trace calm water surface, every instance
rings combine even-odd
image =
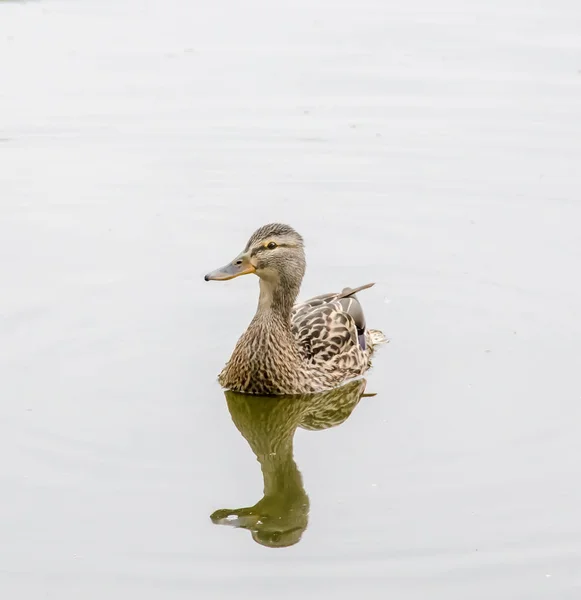
[[[546,599],[571,600],[581,598],[580,379],[581,141],[581,9],[578,2],[462,1],[279,2],[89,1],[0,2],[0,454],[0,596],[16,600],[248,598]],[[359,294],[370,326],[385,331],[391,342],[380,350],[366,381],[312,402],[247,398],[221,391],[216,376],[255,310],[258,283],[252,276],[222,284],[205,284],[202,275],[239,253],[254,228],[273,220],[291,223],[306,239],[308,266],[301,297],[377,281],[376,286]]]

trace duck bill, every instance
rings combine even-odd
[[[205,281],[225,281],[244,275],[253,273],[257,270],[250,261],[250,257],[244,253],[237,257],[230,263],[205,275]]]

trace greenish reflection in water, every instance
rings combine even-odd
[[[309,499],[303,485],[302,476],[293,458],[293,439],[297,427],[314,431],[326,429],[339,425],[346,421],[364,394],[366,380],[356,380],[340,388],[317,394],[285,396],[258,396],[226,391],[225,395],[232,420],[253,451],[261,466],[264,483],[263,498],[251,507],[217,510],[210,517],[215,524],[226,525],[249,530],[255,542],[269,547],[287,547],[299,542],[308,524]]]

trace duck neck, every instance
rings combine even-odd
[[[288,281],[285,281],[283,275],[278,275],[274,278],[260,278],[260,293],[257,311],[257,316],[273,316],[281,320],[290,327],[291,315],[293,306],[298,295],[299,286]]]

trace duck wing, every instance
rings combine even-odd
[[[346,288],[340,292],[320,295],[295,305],[291,317],[292,330],[299,345],[301,353],[305,359],[310,361],[325,362],[342,355],[347,356],[359,351],[365,353],[367,349],[365,331],[366,327],[364,313],[355,293],[375,285],[371,283],[355,288]]]

